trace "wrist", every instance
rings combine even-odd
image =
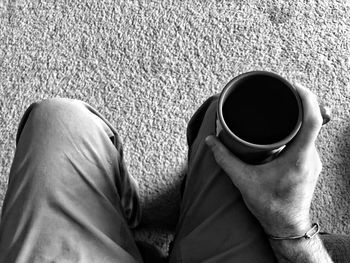
[[[279,263],[289,262],[308,263],[331,263],[333,262],[327,252],[321,240],[317,233],[313,238],[309,239],[304,238],[291,240],[277,240],[269,239],[270,244]]]
[[[304,239],[309,239],[313,238],[319,233],[320,229],[319,224],[317,223],[313,223],[311,228],[303,234],[298,235],[282,236],[275,236],[269,235],[269,238],[275,240],[291,240]]]
[[[299,255],[303,255],[304,257],[308,257],[309,252],[307,248],[309,247],[311,242],[315,242],[318,237],[315,237],[315,240],[310,241],[310,240],[303,239],[293,240],[277,240],[269,239],[270,244],[278,260],[278,262],[296,262],[297,258]]]
[[[279,220],[275,220],[271,222],[267,225],[263,226],[265,230],[266,233],[271,236],[282,237],[298,236],[303,235],[312,227],[312,223],[311,223],[310,219],[298,220],[294,220],[289,218],[287,219],[283,219],[279,216]]]

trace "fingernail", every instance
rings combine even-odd
[[[332,109],[329,107],[325,106],[322,104],[321,103],[320,108],[321,113],[323,120],[323,125],[328,123],[331,119],[331,115]]]
[[[212,136],[210,135],[206,137],[205,140],[206,144],[209,146],[211,146],[213,143]]]

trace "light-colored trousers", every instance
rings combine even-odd
[[[123,151],[116,131],[106,119],[84,102],[66,99],[52,99],[31,105],[25,113],[20,123],[16,140],[17,146],[9,177],[8,188],[3,207],[0,228],[0,262],[18,262],[143,262],[134,240],[131,230],[137,226],[141,219],[141,212],[137,190],[137,184],[127,172],[123,160]],[[204,139],[207,135],[215,133],[215,111],[218,98],[214,96],[207,100],[195,114],[189,124],[187,135],[189,145],[188,164],[188,172],[184,181],[180,217],[170,255],[169,262],[275,262],[274,256],[260,225],[247,209],[238,190],[220,168],[216,165],[211,152],[204,143]]]

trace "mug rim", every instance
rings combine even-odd
[[[298,132],[300,128],[302,123],[303,113],[303,109],[301,100],[299,95],[295,87],[289,82],[281,76],[275,73],[266,71],[250,71],[239,75],[235,77],[229,82],[225,86],[219,97],[218,108],[218,116],[221,124],[224,130],[231,136],[243,144],[252,147],[263,150],[267,150],[271,149],[278,148],[287,144]],[[253,75],[259,75],[272,77],[277,79],[282,82],[287,86],[288,86],[294,95],[297,101],[299,111],[298,114],[298,118],[296,123],[292,131],[286,137],[281,140],[271,144],[257,144],[246,141],[239,137],[230,130],[227,125],[223,117],[223,113],[222,111],[224,102],[226,98],[227,93],[236,82],[243,78],[247,77]]]

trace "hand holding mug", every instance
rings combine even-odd
[[[242,161],[234,155],[217,139],[213,136],[210,136],[205,140],[212,150],[217,163],[226,173],[240,191],[245,202],[248,208],[260,222],[266,232],[271,235],[278,236],[290,236],[303,234],[310,229],[311,225],[309,212],[312,198],[322,166],[319,156],[315,147],[315,141],[322,125],[323,120],[320,111],[316,96],[307,89],[297,84],[296,88],[301,100],[303,107],[303,121],[299,131],[295,138],[285,148],[277,158],[267,163],[259,165],[251,165]]]

